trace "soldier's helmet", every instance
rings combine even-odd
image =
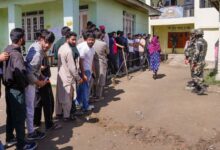
[[[204,35],[204,33],[202,29],[197,29],[195,34],[198,35]]]

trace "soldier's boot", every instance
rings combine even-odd
[[[196,83],[194,85],[194,90],[193,88],[192,93],[196,93],[196,94],[201,90],[200,86]]]
[[[195,89],[195,85],[196,85],[194,81],[189,81],[186,86],[185,89],[187,90],[191,90]]]
[[[206,94],[207,90],[208,89],[204,86],[201,86],[201,87],[197,94],[199,95],[203,95]]]

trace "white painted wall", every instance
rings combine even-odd
[[[213,61],[215,60],[214,55],[214,50],[215,44],[218,39],[219,35],[217,34],[219,34],[218,29],[214,30],[204,30],[204,38],[207,42],[208,44],[208,48],[206,58],[207,61]]]
[[[195,28],[218,28],[218,22],[219,16],[218,11],[214,8],[199,8],[201,9],[196,9],[197,11],[195,13]]]
[[[160,19],[150,19],[150,24],[151,26],[160,25],[174,25],[189,24],[194,24],[195,20],[195,18],[193,17],[186,17],[184,18],[176,18]]]

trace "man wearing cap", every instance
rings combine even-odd
[[[101,39],[106,43],[108,48],[109,48],[109,37],[107,33],[105,31],[105,26],[104,25],[100,25],[99,28],[102,33],[103,34]]]

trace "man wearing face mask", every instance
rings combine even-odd
[[[3,82],[5,86],[6,100],[6,111],[7,115],[6,128],[6,148],[7,146],[11,146],[17,142],[16,146],[17,150],[30,150],[34,149],[38,146],[35,142],[27,143],[25,141],[25,120],[26,116],[25,99],[25,90],[23,90],[27,87],[28,83],[26,73],[26,69],[21,51],[21,47],[25,45],[25,34],[23,29],[19,28],[16,28],[11,31],[10,36],[12,43],[12,44],[7,46],[5,50],[9,55],[10,56],[8,60],[3,63]],[[16,139],[13,133],[14,129],[16,133]]]
[[[70,113],[71,113],[72,103],[73,98],[76,96],[76,85],[78,83],[82,83],[83,81],[79,75],[79,58],[75,56],[77,51],[76,47],[76,43],[77,35],[76,33],[70,31],[66,36],[66,43],[65,43],[59,48],[58,55],[58,74],[57,83],[56,110],[56,115],[60,117],[63,112],[63,120],[66,121],[70,121],[75,119],[76,118],[71,118]],[[75,49],[75,51],[72,50]],[[73,56],[74,53],[74,58]]]
[[[27,74],[29,82],[29,85],[26,87],[25,92],[25,96],[27,116],[27,128],[28,132],[27,139],[30,140],[37,140],[42,139],[45,137],[45,133],[43,133],[34,129],[34,122],[33,124],[34,118],[34,105],[36,94],[36,88],[40,88],[46,85],[49,82],[46,80],[40,80],[39,78],[41,73],[41,69],[42,61],[46,52],[50,49],[51,46],[55,39],[55,37],[53,33],[49,31],[45,30],[41,33],[41,35],[37,41],[32,44],[29,49],[26,58],[26,62]]]

